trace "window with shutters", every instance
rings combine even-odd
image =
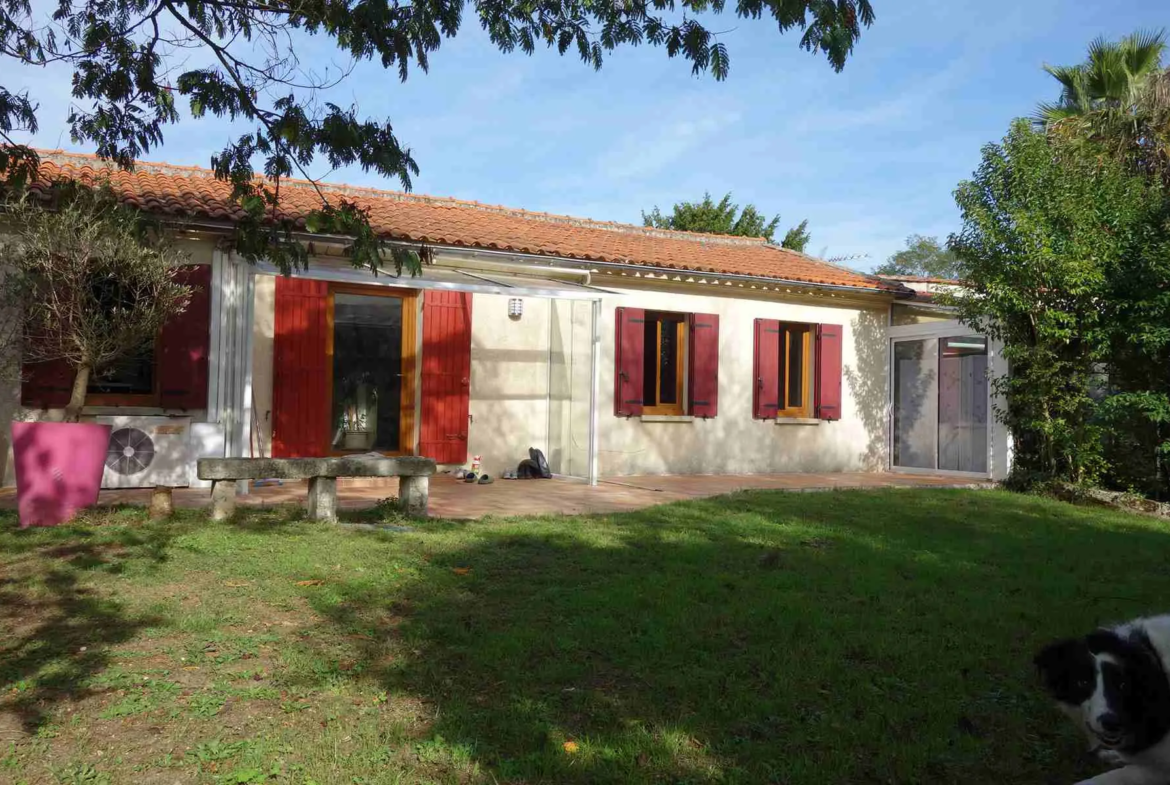
[[[614,415],[619,417],[656,416],[689,416],[706,420],[718,415],[720,322],[717,314],[646,311],[640,308],[618,307],[615,313]]]
[[[818,365],[813,360],[821,355],[820,325],[784,322],[767,319],[757,319],[755,325],[755,368],[754,417],[761,419],[792,418],[808,419],[819,415]]]
[[[180,266],[174,280],[192,287],[191,299],[185,311],[170,318],[163,326],[153,344],[93,374],[87,387],[86,406],[136,406],[188,411],[207,407],[210,341],[211,266],[204,264]],[[21,388],[22,405],[45,409],[63,407],[68,403],[75,372],[63,358],[50,361],[24,363]],[[129,294],[99,289],[99,297],[112,303]]]
[[[687,362],[687,314],[663,312],[646,312],[644,326],[643,413],[651,415],[685,415],[686,390],[685,386]]]

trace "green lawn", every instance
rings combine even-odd
[[[354,783],[494,782],[1063,783],[1088,775],[1077,733],[1041,696],[1030,663],[1041,643],[1110,620],[1170,609],[1170,529],[1151,519],[995,492],[917,490],[804,494],[754,492],[615,516],[420,523],[410,532],[354,530],[299,522],[295,510],[248,514],[231,524],[212,524],[193,512],[163,524],[145,523],[140,511],[117,510],[59,530],[19,531],[10,512],[0,522],[0,782],[123,783],[225,782]]]

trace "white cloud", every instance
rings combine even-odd
[[[591,168],[602,180],[614,183],[645,178],[656,174],[677,163],[689,153],[721,134],[740,120],[740,114],[735,111],[721,111],[695,117],[689,115],[671,117],[652,127],[639,126],[624,135],[598,157]]]
[[[790,126],[791,132],[798,133],[856,130],[898,126],[917,117],[930,118],[932,106],[937,106],[942,98],[953,91],[969,73],[969,57],[965,55],[953,59],[943,70],[923,78],[918,73],[912,74],[912,81],[889,98],[856,108],[828,108],[811,111],[797,117]],[[840,103],[840,95],[834,101]]]

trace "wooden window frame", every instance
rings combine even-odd
[[[656,328],[656,340],[653,347],[645,346],[644,351],[653,350],[655,361],[655,391],[654,404],[644,400],[642,414],[654,416],[686,416],[686,379],[689,360],[688,343],[688,323],[687,314],[674,312],[656,311],[647,311],[644,316],[647,322],[654,321]],[[663,379],[661,375],[662,327],[667,317],[678,318],[676,326],[677,334],[678,360],[676,364],[676,377],[674,381],[676,392],[676,403],[660,404]]]
[[[339,293],[396,298],[402,300],[402,335],[401,358],[403,382],[400,399],[398,451],[377,451],[387,457],[415,455],[417,451],[416,406],[416,393],[418,385],[418,321],[419,291],[330,282],[326,304],[326,384],[330,427],[327,432],[323,455],[342,456],[368,452],[361,450],[339,450],[332,446],[333,424],[332,420],[334,385],[334,319],[335,295]]]
[[[161,347],[161,333],[156,337],[152,350],[152,391],[148,393],[91,393],[87,391],[84,406],[89,407],[132,407],[161,408],[159,361]],[[91,374],[91,383],[93,378]]]
[[[815,332],[814,324],[780,322],[781,335],[780,346],[781,353],[780,372],[780,407],[777,411],[776,418],[811,418],[814,407],[813,402],[813,336]],[[802,405],[798,407],[788,407],[788,394],[790,383],[790,365],[788,359],[793,337],[801,330],[802,334]]]

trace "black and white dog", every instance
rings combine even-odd
[[[1104,761],[1118,767],[1078,785],[1170,785],[1170,641],[1170,615],[1138,619],[1115,627],[1099,629],[1081,638],[1056,642],[1044,648],[1034,659],[1046,687],[1060,706],[1088,735],[1090,747]]]

